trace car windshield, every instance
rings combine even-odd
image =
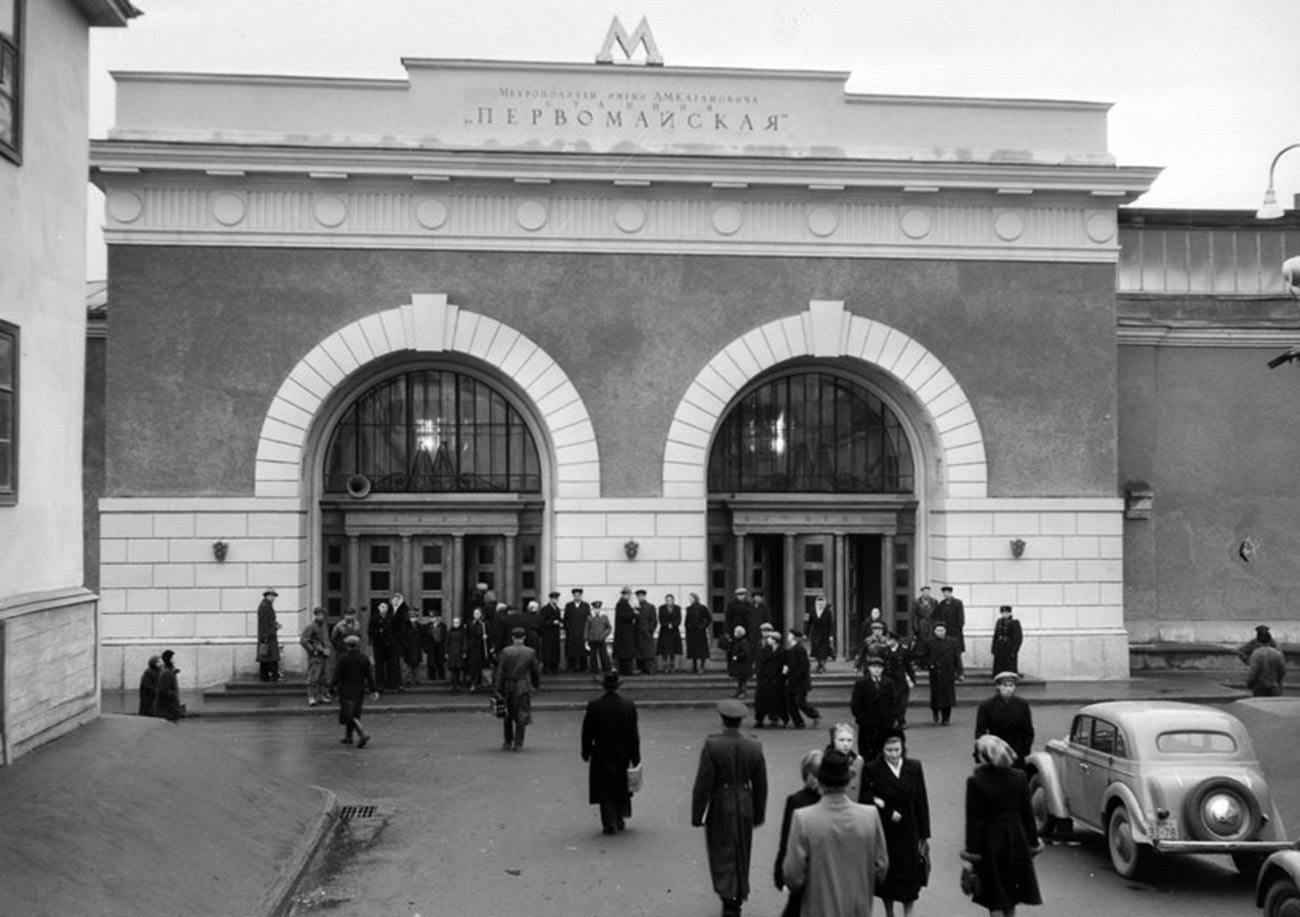
[[[1237,750],[1236,742],[1230,735],[1218,732],[1200,731],[1173,731],[1161,733],[1156,740],[1156,747],[1161,753],[1180,754],[1218,754],[1231,753]]]

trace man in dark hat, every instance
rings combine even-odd
[[[1276,642],[1272,635],[1269,626],[1261,624],[1255,627],[1255,637],[1238,648],[1237,654],[1244,664],[1248,664],[1251,656],[1260,646],[1277,646]]]
[[[272,587],[263,591],[262,599],[257,610],[258,629],[257,636],[257,660],[259,664],[259,678],[264,682],[281,680],[279,667],[280,659],[280,650],[277,633],[281,626],[276,617],[273,601],[279,594]]]
[[[657,611],[654,605],[647,600],[647,591],[643,588],[635,590],[635,606],[637,627],[635,637],[637,670],[643,674],[654,674],[656,670],[656,645]]]
[[[549,593],[547,603],[540,607],[540,654],[543,673],[549,675],[557,674],[559,670],[561,651],[561,641],[562,613],[558,600],[561,593],[553,589]]]
[[[586,672],[588,668],[588,642],[586,636],[586,628],[591,612],[591,607],[584,599],[584,591],[582,587],[576,587],[571,590],[572,599],[564,606],[563,615],[565,653],[568,672]]]
[[[866,761],[874,760],[880,753],[885,731],[895,724],[896,696],[894,683],[884,676],[885,663],[881,657],[872,655],[866,659],[866,672],[855,684],[851,697],[851,711],[857,725],[859,753]]]
[[[589,763],[589,803],[599,806],[603,834],[609,835],[625,828],[625,820],[631,816],[631,795],[628,782],[628,768],[640,765],[640,745],[636,706],[618,693],[620,678],[616,672],[605,673],[603,683],[604,695],[588,703],[581,730],[581,757]]]
[[[524,628],[515,626],[510,633],[511,645],[505,648],[500,655],[496,672],[495,689],[505,700],[506,710],[503,722],[504,734],[503,750],[522,751],[526,728],[531,722],[531,689],[540,689],[541,671],[536,652],[524,644],[526,633]]]
[[[633,601],[632,589],[624,585],[616,604],[613,621],[613,656],[619,673],[625,676],[633,674],[635,661],[637,656],[637,608]]]
[[[1283,695],[1286,672],[1286,657],[1277,645],[1266,626],[1261,625],[1257,629],[1257,640],[1259,644],[1251,653],[1247,661],[1248,669],[1246,683],[1253,696],[1279,696]]]
[[[721,897],[723,917],[740,917],[742,904],[749,896],[749,876],[753,829],[764,823],[767,793],[766,765],[761,744],[754,738],[741,735],[739,727],[748,710],[742,702],[733,699],[720,702],[717,706],[724,728],[722,733],[709,736],[703,745],[692,793],[691,825],[705,827],[708,856],[714,891]]]
[[[817,774],[822,796],[815,804],[794,810],[783,869],[785,882],[792,891],[802,893],[802,914],[867,914],[878,883],[884,880],[889,868],[887,845],[879,814],[874,806],[861,805],[845,796],[845,788],[850,781],[850,765],[847,755],[833,748],[823,755]]]
[[[161,654],[161,668],[159,672],[157,690],[154,703],[154,716],[176,722],[184,713],[184,708],[179,699],[178,677],[179,669],[173,664],[174,650],[168,649]]]
[[[943,596],[936,609],[932,620],[934,624],[941,623],[945,625],[948,639],[954,644],[957,650],[956,681],[960,682],[964,681],[964,665],[962,656],[966,650],[964,639],[964,626],[965,622],[964,603],[953,595],[953,586],[947,585],[940,588]]]
[[[1023,642],[1023,630],[1020,622],[1013,615],[1012,605],[1001,605],[999,609],[999,617],[995,624],[991,647],[993,662],[992,668],[995,673],[1004,671],[1019,672],[1018,654]]]
[[[370,735],[363,727],[360,718],[366,694],[376,701],[379,696],[370,659],[360,650],[361,638],[358,634],[350,633],[343,638],[343,651],[337,661],[332,686],[339,702],[339,723],[345,727],[345,734],[341,744],[353,744],[353,734],[358,735],[357,748],[364,748],[370,740]]]
[[[1015,695],[1018,677],[1015,671],[1002,671],[993,676],[997,689],[994,695],[980,704],[977,710],[974,738],[978,739],[985,734],[992,734],[1002,739],[1016,752],[1018,759],[1017,765],[1021,767],[1031,751],[1035,734],[1029,704],[1023,699]]]

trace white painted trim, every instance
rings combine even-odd
[[[1040,497],[1022,498],[937,498],[930,506],[933,511],[950,513],[973,512],[1091,512],[1110,513],[1123,511],[1124,499],[1116,497],[1078,498],[1044,498]]]

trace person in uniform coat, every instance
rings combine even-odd
[[[698,594],[690,593],[690,603],[685,610],[686,654],[692,664],[692,673],[701,673],[705,671],[707,662],[710,656],[710,633],[712,625],[712,615],[708,608],[700,602]]]
[[[587,703],[581,730],[581,758],[589,764],[589,803],[599,807],[603,833],[608,835],[624,829],[626,819],[631,817],[631,794],[628,783],[628,767],[640,764],[640,746],[637,711],[634,703],[618,694],[620,679],[617,673],[609,672],[603,678],[604,695]]]
[[[925,643],[924,662],[929,676],[930,705],[934,724],[949,725],[952,708],[955,704],[955,685],[957,669],[959,664],[959,652],[955,643],[947,637],[945,624],[935,621],[930,641]]]
[[[995,675],[996,693],[981,703],[976,711],[975,738],[990,734],[1003,739],[1017,755],[1018,763],[1022,764],[1031,752],[1035,734],[1029,704],[1023,699],[1015,695],[1018,677],[1014,671],[1000,671]]]
[[[624,587],[616,604],[614,618],[613,656],[619,673],[625,676],[633,674],[637,653],[637,607],[633,604],[632,593],[630,587]]]
[[[280,628],[272,602],[279,595],[273,588],[267,588],[257,609],[257,660],[259,664],[259,676],[261,681],[280,681],[281,677],[279,668],[281,656],[277,632]]]
[[[931,587],[927,585],[921,587],[919,595],[911,604],[910,613],[912,625],[912,632],[911,637],[914,643],[922,643],[931,636],[933,619],[938,603],[931,593]]]
[[[588,668],[588,643],[586,635],[586,626],[591,614],[591,606],[583,599],[584,591],[582,587],[576,587],[571,590],[572,599],[563,608],[564,644],[567,668],[569,672],[586,672]]]
[[[786,650],[781,644],[781,633],[770,629],[764,632],[763,643],[757,658],[756,671],[756,689],[754,705],[755,728],[763,728],[765,719],[769,719],[774,727],[779,720],[783,728],[791,718],[786,706],[787,694],[787,672],[788,658]]]
[[[357,748],[364,748],[370,740],[370,735],[362,726],[361,715],[366,694],[377,700],[379,696],[370,660],[360,650],[361,638],[355,634],[350,634],[344,638],[344,650],[337,661],[332,686],[339,703],[339,723],[345,727],[345,734],[341,744],[353,744],[353,733],[359,737],[356,742]]]
[[[598,673],[606,674],[611,671],[611,662],[607,645],[612,629],[608,616],[604,613],[602,601],[598,600],[591,604],[591,612],[586,623],[585,634],[590,656],[589,665],[593,681],[597,681]]]
[[[540,608],[540,637],[541,641],[540,656],[544,675],[553,675],[559,672],[561,653],[563,614],[558,602],[561,593],[552,590],[548,596],[548,602]]]
[[[858,751],[865,761],[872,761],[880,752],[885,732],[893,726],[896,703],[894,682],[884,676],[884,660],[876,655],[867,659],[866,673],[855,683],[851,697],[850,709],[856,723],[858,732]]]
[[[834,638],[835,628],[835,620],[833,611],[823,595],[815,597],[813,610],[808,615],[805,628],[810,644],[810,654],[816,662],[816,672],[820,673],[825,671],[825,663],[827,659],[833,659],[835,654]]]
[[[896,632],[890,631],[885,634],[885,643],[880,653],[880,657],[884,662],[884,676],[894,683],[895,693],[895,702],[893,724],[901,729],[906,728],[906,713],[910,698],[910,693],[916,682],[916,674],[910,649],[902,645]]]
[[[541,668],[535,650],[525,645],[526,631],[521,627],[514,627],[511,632],[511,645],[504,650],[499,657],[495,679],[495,691],[505,699],[504,735],[503,750],[522,751],[525,739],[526,728],[531,722],[531,690],[540,688]]]
[[[904,917],[910,916],[921,889],[928,881],[927,863],[929,858],[930,818],[927,790],[921,761],[906,758],[905,733],[897,728],[886,733],[880,758],[867,762],[862,776],[861,803],[875,806],[881,817],[889,854],[889,871],[885,880],[876,887],[876,895],[882,899],[887,917],[894,917],[894,902],[901,902]]]
[[[811,673],[811,664],[802,633],[797,630],[790,630],[786,640],[787,665],[786,680],[786,709],[796,729],[804,728],[803,715],[807,715],[815,726],[819,725],[820,711],[808,702],[807,697],[812,688]]]
[[[704,827],[713,889],[721,899],[723,917],[740,917],[742,906],[750,891],[749,875],[753,830],[764,823],[768,789],[766,764],[761,744],[754,738],[741,735],[739,727],[748,710],[743,703],[733,699],[720,702],[717,706],[724,727],[722,733],[709,736],[702,747],[693,787],[690,819],[693,827]]]
[[[937,607],[932,623],[942,622],[946,627],[948,639],[953,642],[957,650],[956,680],[960,681],[964,680],[964,667],[962,656],[966,650],[964,639],[964,626],[965,622],[964,603],[953,595],[953,587],[944,585],[941,589],[943,596]]]
[[[979,891],[972,898],[973,902],[988,909],[991,915],[1014,917],[1017,904],[1041,905],[1041,896],[1032,859],[1043,848],[1037,833],[1025,774],[1013,766],[1015,753],[1004,741],[993,735],[985,735],[975,741],[975,753],[978,765],[966,783],[965,806],[965,847],[960,856],[977,875]]]
[[[637,627],[635,632],[636,652],[636,664],[639,671],[644,674],[653,674],[656,670],[655,654],[656,650],[657,610],[646,598],[646,589],[637,589],[634,603]]]
[[[1014,618],[1012,605],[1001,605],[999,611],[999,617],[995,625],[991,648],[993,661],[992,668],[994,672],[1019,672],[1018,654],[1023,642],[1023,630],[1020,622]]]
[[[862,805],[845,792],[850,770],[847,757],[833,749],[823,755],[817,774],[823,797],[814,804],[794,811],[790,836],[783,867],[786,885],[802,894],[801,914],[807,917],[870,917],[876,886],[885,879],[890,867],[889,853],[879,814],[874,807]]]
[[[671,673],[676,672],[683,652],[681,627],[683,616],[681,606],[677,604],[672,594],[666,594],[664,603],[657,610],[659,628],[656,648],[662,670]]]
[[[161,666],[160,656],[154,655],[149,658],[146,668],[142,674],[139,686],[139,716],[153,717]]]

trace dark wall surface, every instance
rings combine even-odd
[[[663,445],[677,404],[698,370],[731,341],[766,322],[804,312],[812,299],[843,300],[850,313],[883,321],[913,337],[947,365],[971,400],[985,436],[992,496],[1113,496],[1116,492],[1116,359],[1113,267],[1105,265],[903,260],[161,247],[114,246],[110,252],[112,331],[108,340],[107,495],[246,495],[252,493],[257,439],[269,402],[292,367],[325,337],[359,318],[407,303],[412,292],[446,294],[460,308],[488,315],[526,334],[558,361],[585,400],[598,439],[604,497],[657,496],[660,492]]]

